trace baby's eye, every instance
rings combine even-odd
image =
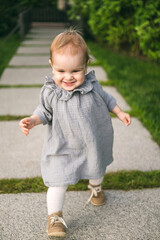
[[[79,70],[73,70],[73,72],[79,72]]]
[[[60,70],[57,72],[64,73],[64,71],[62,70]]]

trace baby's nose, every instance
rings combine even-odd
[[[73,79],[73,77],[71,73],[66,73],[65,77],[67,79],[65,80],[69,80]]]

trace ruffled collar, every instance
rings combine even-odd
[[[54,90],[55,93],[58,99],[62,100],[67,101],[72,97],[75,92],[80,92],[83,96],[83,94],[87,94],[89,92],[93,89],[93,85],[92,82],[96,81],[95,72],[93,69],[92,71],[91,71],[85,75],[85,79],[83,84],[77,88],[72,91],[68,91],[61,88],[54,82],[54,79],[46,76],[46,80],[45,85],[46,87],[51,89]]]

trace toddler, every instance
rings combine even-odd
[[[58,236],[65,237],[67,226],[63,219],[62,211],[65,195],[68,185],[77,183],[81,179],[89,179],[89,187],[91,194],[89,201],[95,206],[99,206],[105,204],[105,196],[101,186],[106,168],[113,160],[112,154],[113,136],[113,129],[109,112],[114,113],[126,126],[130,125],[131,121],[129,114],[123,112],[118,106],[115,99],[109,94],[104,91],[96,78],[94,71],[87,73],[87,66],[89,62],[89,55],[87,46],[84,40],[76,30],[68,30],[55,37],[50,48],[50,64],[52,68],[53,78],[46,77],[45,83],[41,90],[40,99],[40,104],[35,110],[32,116],[22,119],[19,124],[23,133],[27,136],[30,129],[39,124],[47,124],[47,128],[42,153],[42,158],[41,167],[44,184],[48,187],[47,196],[48,220],[48,224],[47,228],[48,236]]]

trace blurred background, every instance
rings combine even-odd
[[[48,0],[44,1],[32,0],[0,0],[0,37],[8,37],[18,30],[22,38],[29,29],[32,22],[68,22],[72,24],[81,25],[86,36],[92,36],[97,40],[116,50],[121,50],[128,51],[134,55],[142,55],[152,60],[159,62],[160,58],[160,0],[115,0],[113,1],[107,0]]]

